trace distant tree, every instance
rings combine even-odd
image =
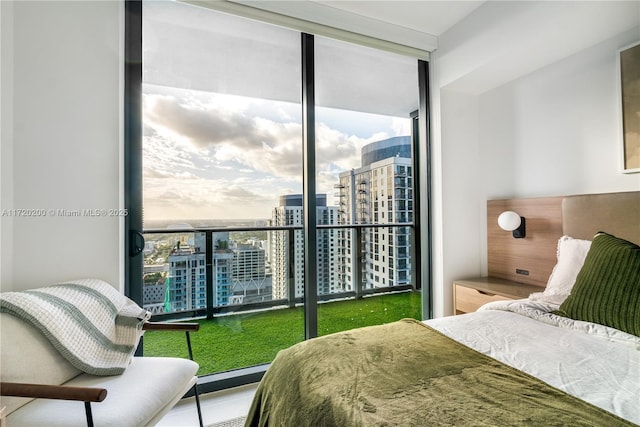
[[[163,276],[161,272],[156,272],[154,273],[149,273],[145,275],[144,276],[143,281],[144,285],[154,285],[159,282],[163,280]]]

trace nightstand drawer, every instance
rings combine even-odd
[[[489,302],[496,301],[503,301],[513,299],[508,297],[492,294],[467,287],[458,285],[454,285],[455,314],[472,312],[476,311],[481,306]]]

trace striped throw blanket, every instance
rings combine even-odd
[[[83,279],[31,290],[18,292],[7,292],[0,294],[0,311],[11,314],[29,323],[41,331],[61,354],[76,368],[93,375],[117,375],[122,373],[130,363],[142,333],[142,324],[149,319],[151,314],[117,291],[114,287],[103,281],[95,279]]]

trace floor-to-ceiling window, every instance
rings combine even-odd
[[[394,304],[400,304],[403,317],[420,317],[421,300],[413,266],[411,236],[414,217],[413,183],[414,161],[413,156],[412,113],[419,107],[417,61],[413,58],[323,37],[315,36],[316,138],[315,142],[316,160],[315,178],[318,192],[330,194],[333,201],[318,223],[324,226],[318,232],[318,239],[327,251],[318,253],[318,291],[320,295],[348,291],[364,303],[356,315],[349,313],[318,311],[318,329],[321,334],[369,324],[372,317],[381,323],[398,320],[399,313]],[[376,292],[386,292],[390,298],[373,298]],[[341,228],[324,228],[334,224]]]
[[[178,2],[150,1],[136,4],[142,15],[127,23],[127,28],[139,26],[138,37],[129,37],[128,91],[135,92],[128,100],[131,132],[127,136],[127,196],[131,214],[127,237],[131,246],[128,291],[158,318],[199,319],[203,328],[193,339],[201,374],[225,374],[268,363],[279,350],[307,338],[349,328],[387,322],[406,317],[421,318],[422,301],[427,301],[415,251],[424,246],[415,232],[419,225],[416,202],[418,145],[415,118],[420,109],[418,59],[315,36]],[[162,337],[144,342],[144,354],[166,354],[174,351],[170,339]]]

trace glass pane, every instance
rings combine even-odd
[[[411,234],[413,230],[413,204],[412,115],[418,108],[418,83],[417,60],[355,45],[317,37],[315,54],[317,103],[316,112],[316,175],[318,192],[332,196],[334,200],[326,209],[338,211],[330,225],[374,225],[370,227],[319,229],[319,242],[330,241],[329,250],[335,252],[330,269],[318,263],[318,294],[323,295],[324,289],[332,289],[323,299],[326,303],[319,306],[319,334],[392,321],[405,317],[421,318],[420,296],[411,274]],[[349,299],[341,302],[328,302],[338,297]],[[334,281],[335,285],[319,286]],[[326,249],[319,247],[319,255]]]
[[[147,242],[145,253],[145,305],[159,317],[198,318],[203,327],[193,337],[194,353],[201,366],[200,375],[269,362],[279,350],[304,338],[302,311],[293,304],[296,296],[290,293],[288,275],[279,281],[277,260],[295,258],[289,238],[293,230],[270,231],[267,227],[280,224],[273,220],[282,196],[302,192],[302,161],[300,35],[296,32],[178,2],[148,1],[143,6],[143,197],[145,238]],[[145,355],[168,355],[184,347],[184,337],[154,333],[145,338]],[[276,237],[285,243],[274,247]]]
[[[160,225],[151,221],[164,220],[198,226],[237,224],[239,220],[267,221],[281,194],[301,190],[302,174],[301,165],[300,50],[299,33],[177,2],[148,1],[144,3],[143,41],[144,187],[144,228]]]
[[[206,259],[203,233],[159,233],[145,235],[144,261],[143,272],[143,296],[144,308],[151,311],[153,315],[206,309]]]

